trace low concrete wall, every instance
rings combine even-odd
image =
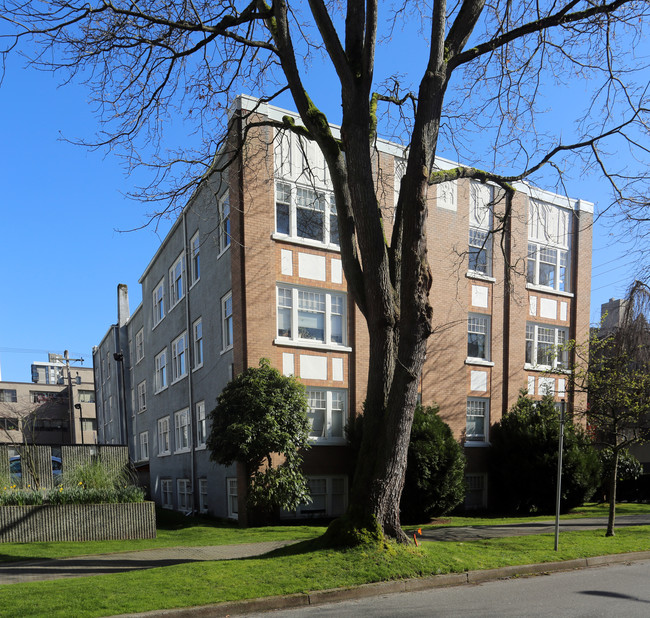
[[[34,542],[79,541],[150,538],[156,538],[155,508],[153,501],[139,503],[47,505],[33,506],[0,506],[0,542]]]

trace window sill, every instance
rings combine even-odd
[[[524,365],[524,369],[528,371],[534,371],[542,373],[547,373],[569,375],[572,373],[569,369],[558,368],[554,368],[550,366],[545,366],[533,365],[526,363]]]
[[[557,295],[569,298],[573,298],[575,294],[568,292],[564,291],[556,290],[550,287],[535,284],[527,283],[526,285],[526,289],[539,292]]]
[[[200,364],[196,366],[192,369],[192,372],[195,372],[203,367],[203,363]]]
[[[469,448],[485,448],[490,446],[490,443],[485,441],[480,441],[476,440],[478,441],[465,441],[464,443],[464,447]]]
[[[197,445],[195,448],[196,451],[201,451],[206,450],[207,446],[206,444],[200,444],[202,445]]]
[[[180,454],[187,453],[191,451],[192,450],[188,447],[189,448],[178,449],[174,451],[174,455]]]
[[[137,411],[138,414],[144,414],[142,413],[146,412],[146,407]]]
[[[187,377],[187,373],[186,373],[172,381],[170,384],[171,385],[178,384],[176,383],[180,382]]]
[[[475,279],[487,282],[496,283],[496,278],[480,273],[476,271],[468,271],[465,276],[470,279]]]
[[[348,444],[345,438],[309,438],[309,442],[314,446],[339,446]]]
[[[224,249],[220,251],[216,258],[217,260],[221,258],[230,248],[231,244],[229,243]]]
[[[232,350],[233,350],[233,345],[231,345],[226,348],[222,349],[221,354],[222,355]]]
[[[161,319],[161,320],[156,323],[152,326],[152,331],[156,329],[164,320],[165,316],[166,318],[167,312]]]
[[[173,305],[171,305],[167,313],[168,314],[177,306],[179,305],[185,296],[185,294],[183,294],[183,296],[178,299]]]
[[[156,456],[160,458],[165,457],[171,456],[171,452],[169,451],[164,452],[160,453]]]
[[[318,241],[294,237],[276,233],[271,234],[271,238],[274,240],[285,242],[292,244],[331,251],[340,252],[340,245],[330,243],[328,244]]]
[[[474,358],[468,357],[465,361],[466,366],[467,365],[473,365],[491,367],[495,366],[494,362],[478,358]]]
[[[197,279],[192,282],[189,288],[189,290],[192,290],[197,284],[200,280],[200,275]]]
[[[167,385],[162,388],[154,392],[154,395],[157,395],[167,390],[168,386]]]
[[[353,351],[351,347],[345,346],[338,344],[329,344],[299,340],[293,340],[280,338],[276,338],[273,343],[278,346],[282,346],[302,348],[331,351],[344,352],[351,352]]]

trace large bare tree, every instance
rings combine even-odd
[[[470,0],[382,3],[375,0],[325,1],[247,0],[0,0],[0,18],[5,22],[5,53],[27,48],[36,67],[63,70],[66,79],[80,79],[90,85],[103,126],[96,143],[121,148],[133,164],[152,164],[157,172],[143,194],[168,201],[170,208],[202,177],[211,172],[218,143],[217,120],[237,92],[243,89],[270,101],[289,91],[304,126],[300,127],[286,119],[277,129],[297,132],[316,143],[323,153],[332,179],[339,222],[343,267],[351,294],[367,321],[370,337],[370,364],[363,441],[346,522],[352,528],[372,528],[405,542],[399,519],[399,504],[418,383],[432,326],[429,294],[432,284],[426,249],[427,199],[431,186],[466,177],[499,184],[506,198],[506,225],[515,182],[550,168],[559,171],[577,164],[599,168],[615,182],[625,173],[643,181],[645,172],[608,171],[606,143],[633,148],[643,157],[647,115],[643,78],[636,86],[637,72],[645,67],[631,54],[650,13],[647,0]],[[408,154],[390,237],[384,227],[371,153],[378,134],[403,137]],[[544,94],[558,85],[568,88],[578,80],[588,88],[589,97],[581,91],[576,125],[561,136],[558,120],[538,127],[538,113],[545,108]],[[182,119],[197,129],[191,153],[180,148],[166,161],[160,147],[147,162],[141,160],[142,144],[157,146],[167,121]],[[340,140],[332,133],[326,111],[329,101],[315,99],[309,67],[323,62],[333,77],[327,93],[340,92]],[[419,66],[417,75],[404,78],[374,62],[379,51],[403,59],[404,70]],[[435,162],[440,143],[448,155],[494,171],[488,172],[462,165],[441,172]]]

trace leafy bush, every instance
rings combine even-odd
[[[0,506],[14,506],[37,505],[43,504],[43,496],[42,492],[38,490],[26,489],[21,488],[14,485],[4,485],[3,483],[0,493]]]
[[[64,472],[61,485],[65,488],[75,488],[81,484],[87,489],[110,489],[133,484],[133,480],[126,470],[113,468],[106,465],[98,460],[94,460],[89,463],[80,465]]]
[[[47,503],[52,504],[95,504],[137,502],[142,502],[144,499],[144,491],[136,486],[129,486],[118,488],[87,488],[82,485],[76,487],[68,488],[62,486],[48,491],[45,498]]]
[[[556,499],[557,457],[560,422],[553,398],[548,396],[535,403],[523,390],[516,404],[491,430],[491,477],[493,494],[500,510],[515,513],[554,513]],[[561,511],[565,512],[583,503],[592,496],[600,481],[600,463],[597,454],[583,428],[567,419],[565,423],[562,480]]]
[[[400,502],[401,520],[407,523],[421,523],[437,516],[447,514],[463,502],[465,494],[465,459],[462,448],[454,437],[450,428],[438,415],[438,408],[418,406],[415,411],[408,454],[408,460],[404,488]]]

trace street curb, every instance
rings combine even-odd
[[[152,611],[143,613],[122,615],[122,618],[131,618],[147,616],[172,616],[176,618],[187,618],[228,616],[283,609],[291,609],[390,594],[464,585],[469,585],[514,577],[574,570],[627,562],[650,560],[650,551],[637,552],[608,555],[545,563],[509,566],[492,569],[436,575],[430,577],[365,584],[351,588],[340,588],[288,595],[244,600],[187,608]]]

